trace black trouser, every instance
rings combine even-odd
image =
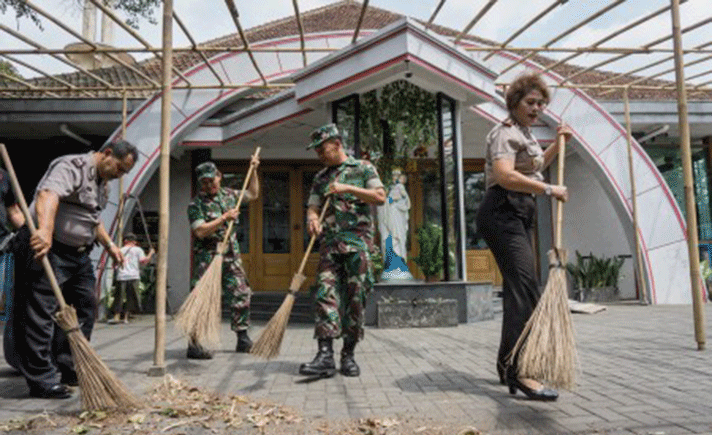
[[[503,367],[507,367],[506,361],[532,313],[541,295],[537,276],[533,245],[533,223],[535,211],[535,200],[531,195],[508,191],[499,185],[488,189],[478,211],[476,221],[478,229],[490,249],[503,276],[503,318],[501,340],[498,355],[498,363]],[[507,376],[511,378],[516,376],[516,356],[513,365],[507,368]]]
[[[69,343],[66,335],[53,320],[53,316],[60,307],[41,263],[33,258],[33,252],[29,245],[29,229],[25,226],[17,234],[16,263],[23,262],[22,266],[16,268],[16,289],[13,307],[13,320],[14,346],[17,357],[18,368],[24,375],[29,386],[43,388],[60,382],[62,373],[70,376],[74,375],[74,370]],[[48,256],[66,303],[76,309],[81,330],[88,340],[93,329],[96,306],[94,291],[95,287],[95,278],[89,255],[89,249],[80,252],[73,248],[54,243]]]

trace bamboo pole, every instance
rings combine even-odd
[[[565,4],[567,0],[553,0],[555,1],[545,9],[538,14],[528,22],[510,35],[508,39],[501,44],[499,46],[497,51],[500,51],[504,49],[510,49],[506,46],[515,39],[525,31],[558,6]],[[487,60],[494,55],[495,51],[492,51],[485,56],[483,60]]]
[[[478,13],[459,34],[455,38],[453,42],[456,44],[465,36],[469,33],[469,32],[486,14],[497,2],[499,0],[489,0],[486,4],[482,6]]]
[[[368,7],[369,0],[364,0],[362,6],[361,10],[356,27],[354,31],[354,32],[351,43],[353,44],[357,41],[366,11]]]
[[[51,56],[57,60],[77,70],[107,87],[112,89],[116,89],[116,87],[102,78],[68,59],[53,53]],[[0,29],[27,44],[39,49],[44,49],[45,47],[22,34],[0,23]]]
[[[135,30],[127,24],[120,18],[109,8],[103,4],[104,2],[100,0],[85,0],[89,1],[102,11],[103,14],[111,19],[119,25],[123,29],[132,36],[140,43],[144,45],[147,48],[152,48],[150,44]],[[179,69],[172,67],[172,71],[179,77],[190,87],[191,83]],[[154,55],[160,57],[156,52]],[[171,42],[172,40],[172,34],[171,36]]]
[[[78,99],[83,97],[76,95],[68,95],[64,93],[77,93],[86,91],[105,92],[116,92],[116,89],[110,89],[100,86],[85,86],[69,89],[62,87],[41,87],[35,86],[30,88],[0,88],[0,92],[12,94],[9,98],[19,98],[30,92],[50,92],[61,93],[54,98],[63,98]],[[618,91],[622,91],[626,88],[630,90],[675,91],[677,86],[674,83],[654,86],[650,85],[630,85],[626,84],[614,85],[584,84],[549,84],[550,88],[575,89],[586,89]],[[266,85],[257,84],[209,85],[196,85],[189,87],[179,85],[173,86],[172,90],[182,90],[245,89],[289,89],[295,86],[290,83],[270,83]],[[712,92],[711,81],[694,85],[687,85],[688,92]],[[153,91],[160,90],[151,86],[127,86],[121,89],[132,92]],[[505,86],[509,83],[499,82],[495,86]],[[712,73],[710,70],[707,74]]]
[[[8,48],[0,49],[0,54],[21,54],[25,55],[48,54],[77,54],[86,53],[87,49],[75,48],[52,48],[43,47],[39,48]],[[201,51],[212,55],[216,53],[247,53],[245,46],[214,46],[198,45],[194,47],[173,47],[174,53],[188,53]],[[91,49],[91,53],[120,53],[157,54],[161,53],[162,48],[158,47],[109,47],[99,46],[95,49]],[[303,50],[298,47],[256,47],[249,50],[258,53],[298,53]],[[330,53],[340,50],[335,47],[305,47],[303,51],[319,53]],[[651,50],[625,48],[612,48],[606,50],[620,51],[651,52]],[[545,51],[580,51],[582,48],[552,48]],[[495,50],[491,48],[479,48],[471,47],[469,51],[482,51]],[[525,50],[536,50],[536,48],[521,49],[512,47],[512,51]],[[655,51],[671,52],[671,49],[660,49]],[[686,52],[698,53],[700,50],[686,50]],[[702,52],[710,52],[710,50],[702,50]]]
[[[430,28],[432,25],[436,16],[437,16],[440,11],[446,0],[440,0],[438,4],[433,12],[430,17],[428,21],[425,25],[426,30]]]
[[[156,294],[154,364],[149,370],[149,376],[163,376],[166,370],[165,361],[166,298],[167,276],[167,264],[169,225],[170,137],[172,85],[171,74],[173,60],[172,45],[172,20],[173,0],[163,0],[163,31],[162,80],[161,125],[160,159],[159,208],[158,266],[157,271]]]
[[[621,55],[606,59],[602,61],[589,66],[576,72],[564,78],[562,82],[570,81],[574,78],[592,71],[597,70],[606,65],[618,61],[630,55],[628,54],[621,54]],[[708,17],[687,27],[680,32],[682,33],[686,33],[707,25],[712,23],[712,17]],[[671,35],[667,35],[643,45],[643,48],[650,48],[654,46],[666,42],[674,37]],[[683,50],[680,45],[680,50]]]
[[[44,10],[29,0],[24,0],[24,3],[32,9],[49,20],[62,29],[74,37],[93,48],[90,52],[97,48],[97,45],[92,41],[84,37],[65,24],[65,23]],[[119,57],[112,53],[105,53],[106,56],[126,68],[131,70],[144,79],[156,85],[158,85],[151,77],[147,76],[144,72],[123,60]]]
[[[253,66],[264,84],[267,84],[267,80],[260,68],[258,63],[251,48],[248,37],[246,35],[240,21],[237,8],[233,0],[224,0],[243,43],[245,50],[253,65]]]
[[[694,320],[695,336],[699,350],[705,350],[705,332],[704,328],[705,318],[699,266],[698,235],[695,198],[693,188],[693,178],[691,158],[690,133],[688,119],[687,98],[685,85],[683,56],[681,52],[682,46],[682,40],[680,26],[680,0],[671,0],[672,4],[671,15],[672,21],[673,41],[675,49],[675,71],[678,96],[678,111],[680,135],[680,144],[684,181],[685,204],[687,223],[687,237]]]
[[[599,10],[592,15],[586,18],[555,37],[544,44],[543,47],[547,48],[565,37],[581,28],[592,21],[604,15],[608,12],[626,1],[627,0],[615,0],[610,4]],[[535,52],[531,52],[516,61],[499,72],[500,77],[507,72],[531,58],[538,53]]]
[[[124,222],[124,212],[126,199],[123,176],[119,178],[119,206],[118,215],[119,219],[118,226],[117,244],[119,247],[123,246]],[[121,137],[124,141],[126,137],[127,117],[127,94],[125,89],[122,96],[122,114]]]
[[[173,17],[185,35],[190,41],[191,45],[194,49],[198,46],[195,40],[188,29],[179,17],[174,10]],[[203,62],[209,69],[216,78],[221,85],[225,84],[224,82],[213,66],[209,61],[204,52],[200,50],[196,50],[201,57]]]
[[[645,16],[622,27],[589,45],[590,49],[595,49],[606,42],[611,40],[624,33],[668,11],[672,7],[668,5],[661,8]],[[583,53],[575,53],[571,55],[559,60],[551,65],[547,66],[542,72],[543,73],[552,70],[558,66],[564,64],[568,64],[573,59],[581,55]]]
[[[300,38],[300,49],[302,57],[303,65],[305,68],[307,65],[307,56],[305,48],[306,46],[305,41],[304,28],[302,18],[299,9],[297,0],[292,0]]]
[[[35,91],[38,92],[42,92],[55,97],[60,98],[58,94],[54,94],[52,90],[47,90],[41,91],[34,85],[23,80],[8,74],[0,72],[0,78],[1,78],[15,82],[27,87],[29,89],[22,89],[21,92],[31,92]],[[5,89],[2,90],[5,91]]]
[[[60,78],[53,76],[46,72],[34,66],[15,57],[8,55],[1,55],[11,61],[40,74],[52,81],[59,83],[66,86],[66,89],[60,88],[68,91],[77,87],[75,85],[64,80]],[[88,92],[84,92],[88,97],[92,97],[92,94]]]
[[[632,131],[628,90],[626,87],[624,90],[624,100],[627,142],[627,150],[631,191],[632,212],[633,226],[635,241],[635,263],[638,288],[640,292],[641,303],[645,304],[649,303],[647,291],[646,281],[644,277],[644,272],[641,243],[639,229],[636,182],[634,172],[632,145]]]

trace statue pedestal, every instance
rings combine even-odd
[[[378,326],[378,302],[386,300],[392,301],[405,300],[411,303],[429,299],[442,300],[455,299],[457,306],[457,317],[459,323],[469,323],[494,319],[492,282],[448,282],[426,283],[422,281],[393,281],[376,283],[373,289],[367,296],[367,302],[365,308],[365,324],[371,326]]]

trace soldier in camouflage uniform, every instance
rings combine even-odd
[[[371,204],[384,204],[386,193],[375,167],[368,161],[354,159],[346,154],[339,131],[334,124],[328,124],[312,132],[311,141],[307,149],[314,148],[325,167],[316,175],[311,188],[307,212],[308,230],[310,234],[320,234],[320,259],[315,294],[316,315],[315,336],[318,340],[318,351],[313,361],[301,365],[299,371],[303,375],[331,376],[336,372],[332,343],[334,338],[343,337],[344,342],[341,354],[340,372],[346,376],[359,376],[360,370],[354,359],[355,346],[364,334],[364,306],[367,293],[372,289],[374,279],[370,253],[374,240],[374,227],[372,219]],[[327,195],[332,199],[321,226],[318,221],[319,214]]]
[[[239,210],[234,210],[240,194],[239,190],[221,187],[222,175],[213,162],[205,162],[195,168],[201,191],[191,202],[188,207],[188,215],[194,239],[193,254],[192,288],[205,272],[215,255],[217,246],[223,240],[230,221],[238,219]],[[236,352],[249,352],[252,342],[247,334],[251,294],[251,290],[242,266],[239,245],[234,229],[228,239],[228,246],[223,258],[222,283],[223,291],[232,293],[231,309],[232,313],[231,329],[237,333]],[[199,343],[195,337],[190,337],[187,353],[187,358],[200,359],[210,359],[213,355]],[[251,177],[242,202],[255,200],[259,194],[258,176],[255,171]],[[251,163],[256,171],[259,164],[259,157],[254,157]]]

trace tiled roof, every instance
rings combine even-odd
[[[351,30],[355,29],[362,10],[362,5],[352,0],[345,0],[333,4],[301,13],[302,24],[305,33]],[[137,73],[123,66],[114,66],[90,71],[115,86],[116,90],[102,90],[94,92],[96,98],[122,98],[122,86],[144,86],[149,83]],[[296,17],[291,16],[254,27],[244,32],[248,42],[252,43],[299,34]],[[361,29],[380,29],[402,18],[404,15],[369,6],[363,18]],[[676,90],[657,90],[631,89],[628,96],[632,99],[645,99],[664,100],[676,98]],[[161,83],[161,64],[159,59],[154,58],[137,63],[136,68],[156,82]],[[185,70],[203,61],[198,53],[184,52],[175,52],[174,57],[174,66],[180,70]],[[3,82],[0,78],[0,97],[21,98],[41,98],[47,96],[39,92],[31,91],[7,93],[2,91],[3,88],[25,89],[21,85],[10,82]],[[573,79],[575,84],[595,84],[612,77],[616,74],[603,71],[589,71]],[[98,81],[79,72],[58,75],[57,77],[77,86],[103,86]],[[240,36],[237,33],[209,41],[201,45],[221,47],[238,47],[243,45]],[[595,98],[608,99],[622,99],[622,90],[605,93],[601,90],[587,88],[586,92]],[[581,71],[580,67],[564,64],[554,68],[555,73],[565,76]],[[452,37],[457,36],[460,32],[438,25],[431,25],[431,30],[444,36]],[[28,81],[34,85],[44,87],[59,86],[56,82],[48,78],[37,78]],[[130,98],[145,98],[153,94],[153,91],[128,91],[126,95]],[[468,34],[463,39],[476,44],[495,45],[492,41],[484,40]],[[87,97],[81,91],[55,91],[63,96],[74,98]],[[646,86],[673,85],[674,83],[655,80],[647,80],[639,84]],[[532,59],[544,66],[554,64],[553,60],[537,55]],[[712,99],[712,92],[691,94],[691,99]],[[622,82],[631,80],[627,77]]]

